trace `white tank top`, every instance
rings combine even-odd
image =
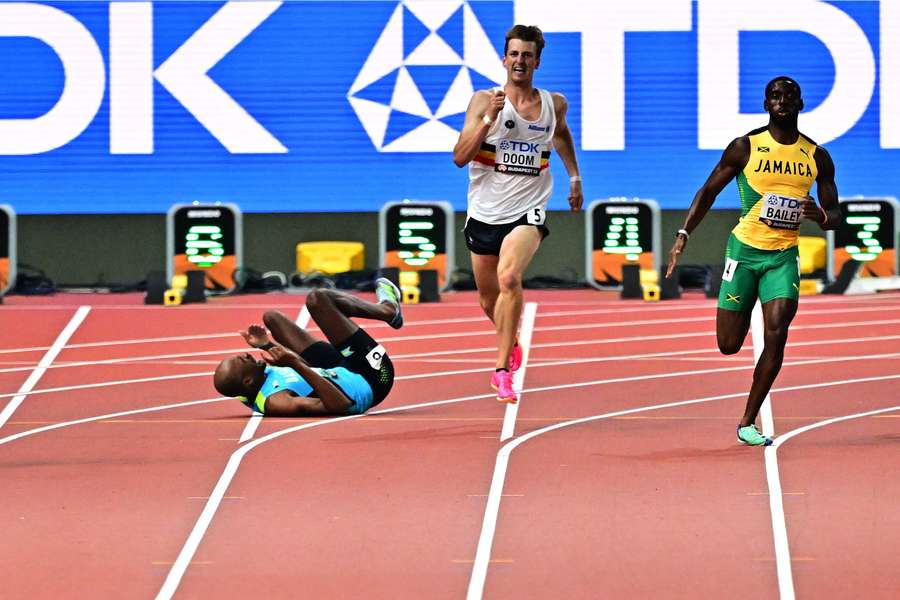
[[[469,164],[468,216],[485,223],[500,224],[515,221],[534,208],[545,209],[552,192],[552,179],[549,168],[549,159],[556,123],[556,119],[552,96],[547,90],[539,89],[541,104],[541,113],[537,121],[529,121],[521,117],[507,98],[501,111],[489,131],[477,155]]]

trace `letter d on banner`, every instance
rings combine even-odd
[[[865,34],[854,20],[838,8],[815,0],[794,0],[787,2],[776,0],[705,0],[698,3],[698,94],[699,104],[698,127],[698,147],[702,149],[723,149],[737,135],[763,125],[764,114],[741,114],[739,106],[739,31],[801,31],[815,36],[826,46],[834,60],[835,77],[832,89],[822,104],[810,111],[800,113],[800,129],[807,132],[822,144],[841,136],[857,122],[868,106],[874,89],[875,77],[875,62],[871,47]],[[759,90],[760,112],[765,90]]]
[[[63,91],[56,105],[44,115],[29,119],[0,119],[0,155],[26,155],[42,153],[63,146],[76,137],[91,123],[102,102],[105,88],[105,75],[103,58],[93,37],[81,23],[63,11],[45,5],[20,3],[0,4],[0,37],[27,37],[39,40],[50,46],[62,62],[65,74]]]

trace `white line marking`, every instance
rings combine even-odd
[[[189,335],[79,343],[67,347],[71,349],[175,341],[184,341],[233,337],[233,332]],[[622,307],[606,310],[599,314],[617,314],[625,312],[659,312],[663,311],[699,309],[709,306],[705,303],[680,305],[676,307]],[[880,321],[830,323],[813,325],[793,325],[792,330],[812,328],[846,327],[851,326],[898,323],[900,320],[884,320]],[[483,322],[483,316],[461,318],[411,321],[406,325],[429,325]],[[829,314],[835,312],[858,312],[862,310],[879,311],[886,311],[893,308],[900,308],[900,304],[887,306],[846,309],[831,309],[807,311],[800,311],[799,315],[814,314]],[[574,316],[588,314],[598,314],[597,309],[571,311],[547,312],[541,314],[541,319],[553,317]],[[0,354],[31,352],[47,350],[48,346],[13,348],[0,349]],[[651,319],[647,320],[626,322],[628,326],[658,323],[682,322],[683,319]],[[832,304],[842,304],[859,303],[864,298],[854,296],[837,300],[828,300]],[[805,299],[803,305],[825,302],[821,300]],[[432,336],[414,336],[406,339],[426,339]],[[493,329],[477,332],[486,335],[493,333]],[[24,307],[6,307],[6,311]],[[544,302],[551,305],[567,303]],[[382,326],[381,324],[373,324],[368,328]],[[605,323],[594,323],[598,328]],[[108,308],[99,305],[97,309]],[[707,320],[709,317],[703,317],[699,320]],[[583,301],[579,306],[584,306]],[[70,307],[58,307],[64,309]]]
[[[0,413],[0,427],[1,429],[21,404],[37,383],[91,310],[90,306],[80,306],[35,368],[10,401]]]
[[[21,432],[1,438],[0,439],[0,445],[1,445],[40,433],[71,426],[126,416],[143,413],[160,411],[169,409],[230,400],[234,400],[231,398],[219,397],[218,398],[178,403],[112,413],[69,421],[57,423]]]
[[[786,529],[786,521],[784,513],[782,489],[776,454],[769,451],[770,447],[764,449],[764,463],[769,494],[770,516],[772,526],[777,578],[781,600],[791,600],[795,599],[790,553]],[[755,362],[758,362],[765,346],[764,329],[764,319],[761,305],[758,300],[751,315],[751,329]],[[763,435],[772,438],[775,434],[771,393],[767,393],[760,408],[760,413]]]
[[[754,362],[754,366],[758,363],[764,349],[765,340],[764,333],[764,318],[761,303],[757,301],[751,313],[751,332]],[[774,436],[774,423],[772,410],[770,393],[767,393],[760,408],[760,412],[763,435],[770,437]]]
[[[780,446],[793,437],[811,430],[847,420],[871,416],[887,412],[900,411],[900,406],[891,407],[828,419],[792,430],[782,435],[770,446],[765,449],[765,458],[769,488],[771,510],[780,596],[782,600],[793,600],[795,596],[793,583],[788,539],[786,527],[786,519],[782,499],[782,491],[777,464],[777,451]]]
[[[85,389],[101,388],[109,386],[127,385],[137,383],[144,383],[196,377],[212,375],[213,371],[207,371],[198,373],[191,373],[176,375],[142,378],[87,384],[82,384],[53,388],[49,388],[31,391],[28,395],[62,392]],[[8,394],[0,394],[0,398],[15,396],[15,394],[6,393]]]
[[[208,376],[212,375],[213,371],[205,371],[175,375],[133,379],[41,389],[31,391],[30,395],[71,391],[75,390],[101,388],[108,386],[123,385]],[[533,368],[574,364],[672,356],[680,356],[690,354],[714,353],[719,351],[712,348],[697,350],[685,350],[638,355],[627,355],[553,362],[538,363],[531,364]],[[800,360],[785,362],[783,366],[791,366],[857,360],[889,359],[899,357],[898,353],[832,357],[821,359]],[[900,336],[879,336],[866,338],[826,340],[818,341],[789,343],[787,347],[798,346],[836,344],[878,341],[899,338]],[[434,377],[442,375],[458,375],[482,372],[486,369],[471,369],[430,374],[423,374],[398,377],[394,380],[407,380]],[[732,371],[753,368],[751,364],[747,366],[717,369],[681,372],[685,375]],[[649,379],[671,375],[676,376],[681,373],[663,373],[627,379],[629,381]],[[11,397],[14,393],[0,394],[0,398]],[[619,382],[623,379],[615,379],[608,382]],[[606,379],[595,383],[607,383]],[[535,343],[534,347],[544,346]]]
[[[284,304],[208,304],[183,306],[178,310],[211,310],[270,309],[296,309],[296,294],[287,293],[282,295],[270,294],[272,298],[276,298]],[[898,299],[898,295],[891,292],[882,292],[876,295],[826,296],[804,298],[803,305],[814,304],[887,303]],[[69,310],[73,305],[39,305],[9,304],[4,309],[4,313],[18,310],[35,311]],[[170,311],[167,307],[138,304],[98,304],[93,307],[97,309],[128,310],[161,310]],[[477,302],[459,301],[461,302],[425,304],[417,309],[436,313],[442,309],[457,309],[461,307],[479,307]],[[541,301],[545,305],[562,307],[573,306],[584,307],[587,303],[583,298],[579,300],[553,300]],[[684,303],[696,308],[709,307],[715,309],[715,301],[701,299],[695,300],[684,297],[677,305]],[[613,306],[620,305],[622,300],[616,299],[597,300],[589,303],[598,306]],[[673,310],[675,307],[657,307],[647,306],[645,310]],[[595,295],[599,292],[588,290],[591,295]],[[612,294],[604,297],[610,298]]]
[[[248,421],[239,439],[239,444],[243,443],[253,438],[257,429],[262,421],[264,415],[254,412]],[[311,316],[305,304],[296,318],[295,323],[301,328],[306,328],[309,322]]]
[[[155,600],[170,600],[177,590],[181,580],[208,528],[244,456],[255,447],[282,436],[305,429],[363,417],[363,414],[331,418],[304,424],[275,432],[248,442],[239,448],[233,453],[177,558],[174,562]],[[448,404],[494,397],[492,393],[440,401],[423,403],[372,412],[367,414],[377,415]]]
[[[522,362],[520,367],[513,377],[513,383],[514,389],[522,390],[524,384],[525,372],[529,354],[532,334],[537,311],[537,303],[527,302],[524,308],[521,329],[519,336],[519,344],[522,351]],[[514,435],[514,429],[520,403],[524,394],[520,390],[517,394],[517,403],[507,403],[501,430],[500,441],[504,441]]]
[[[69,367],[88,366],[124,363],[139,363],[149,361],[236,353],[243,352],[247,348],[232,348],[196,352],[127,357],[89,361],[67,362],[58,362],[48,367],[53,369]],[[532,348],[566,347],[573,346],[615,344],[632,342],[714,336],[714,331],[673,333],[669,334],[625,337],[532,344]],[[889,324],[900,324],[900,319],[846,322],[830,324],[792,325],[791,330],[824,329],[870,326]],[[812,345],[900,339],[900,335],[867,337],[789,343],[788,347]],[[446,355],[447,350],[433,352],[391,355],[394,360]],[[485,353],[496,352],[496,347],[485,347],[455,350],[453,354]],[[30,366],[0,369],[0,373],[32,370],[35,363],[29,361],[24,363]],[[95,344],[77,344],[67,345],[67,350],[92,345],[111,345],[111,343],[99,343]],[[433,339],[433,336],[406,336],[403,341]],[[652,324],[659,321],[632,322],[632,324]],[[400,338],[381,338],[385,342],[396,341]],[[26,349],[30,350],[47,349],[45,347]],[[190,335],[184,337],[174,339],[191,339]],[[122,343],[136,343],[135,339]],[[585,360],[610,360],[602,358]],[[707,352],[719,352],[716,348]]]
[[[779,436],[778,438],[769,449],[776,450],[790,439],[796,436],[807,432],[811,430],[848,420],[867,417],[889,412],[894,412],[900,410],[900,405],[891,407],[831,418],[794,429]]]
[[[774,444],[764,449],[764,457],[768,489],[775,555],[776,569],[779,591],[781,600],[793,600],[795,596],[793,581],[789,546],[786,529],[786,520],[783,505],[783,495],[778,468],[775,448]]]
[[[98,342],[90,342],[74,344],[67,347],[70,349],[89,348],[111,346],[178,341],[185,341],[209,339],[232,337],[235,333],[232,332],[228,333],[202,334],[191,335],[132,339]],[[0,349],[0,354],[7,353],[32,352],[35,351],[45,350],[49,347],[44,346],[40,347],[30,347],[22,348]]]
[[[237,442],[241,444],[253,438],[258,427],[262,421],[263,415],[259,413],[253,412],[247,422]]]
[[[470,600],[481,600],[483,593],[496,525],[504,482],[510,454],[517,447],[525,442],[552,431],[598,420],[661,409],[678,407],[745,396],[748,392],[736,393],[642,407],[595,415],[554,424],[530,432],[506,443],[498,451],[481,531],[466,598]],[[773,389],[776,393],[876,381],[900,379],[900,374],[893,375],[824,382]],[[781,441],[784,442],[786,436],[782,436]]]

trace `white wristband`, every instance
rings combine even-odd
[[[488,126],[491,126],[494,122],[487,113],[482,117],[482,121]]]
[[[570,177],[570,181],[571,183],[580,182],[582,181],[582,179],[579,175],[575,175]]]
[[[687,231],[686,229],[679,229],[676,233],[676,235],[684,235],[686,241],[689,240],[690,235]]]

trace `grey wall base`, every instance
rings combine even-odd
[[[150,270],[165,270],[165,216],[161,214],[147,215],[18,215],[18,262],[43,269],[57,284],[133,283],[144,279]],[[365,213],[310,213],[244,214],[244,262],[246,267],[259,271],[278,270],[288,274],[296,270],[295,245],[302,241],[336,240],[359,241],[366,246],[366,267],[375,269],[378,265],[378,212]],[[539,275],[584,280],[584,215],[565,212],[550,212],[547,222],[551,232],[526,274],[526,278]],[[737,210],[714,210],[709,213],[693,236],[681,260],[683,264],[722,264],[726,240],[739,215]],[[666,263],[674,233],[683,223],[685,211],[662,211],[662,264]],[[469,270],[471,263],[461,232],[465,217],[465,213],[456,213],[456,265]],[[824,235],[814,225],[804,224],[800,231],[804,235]]]

